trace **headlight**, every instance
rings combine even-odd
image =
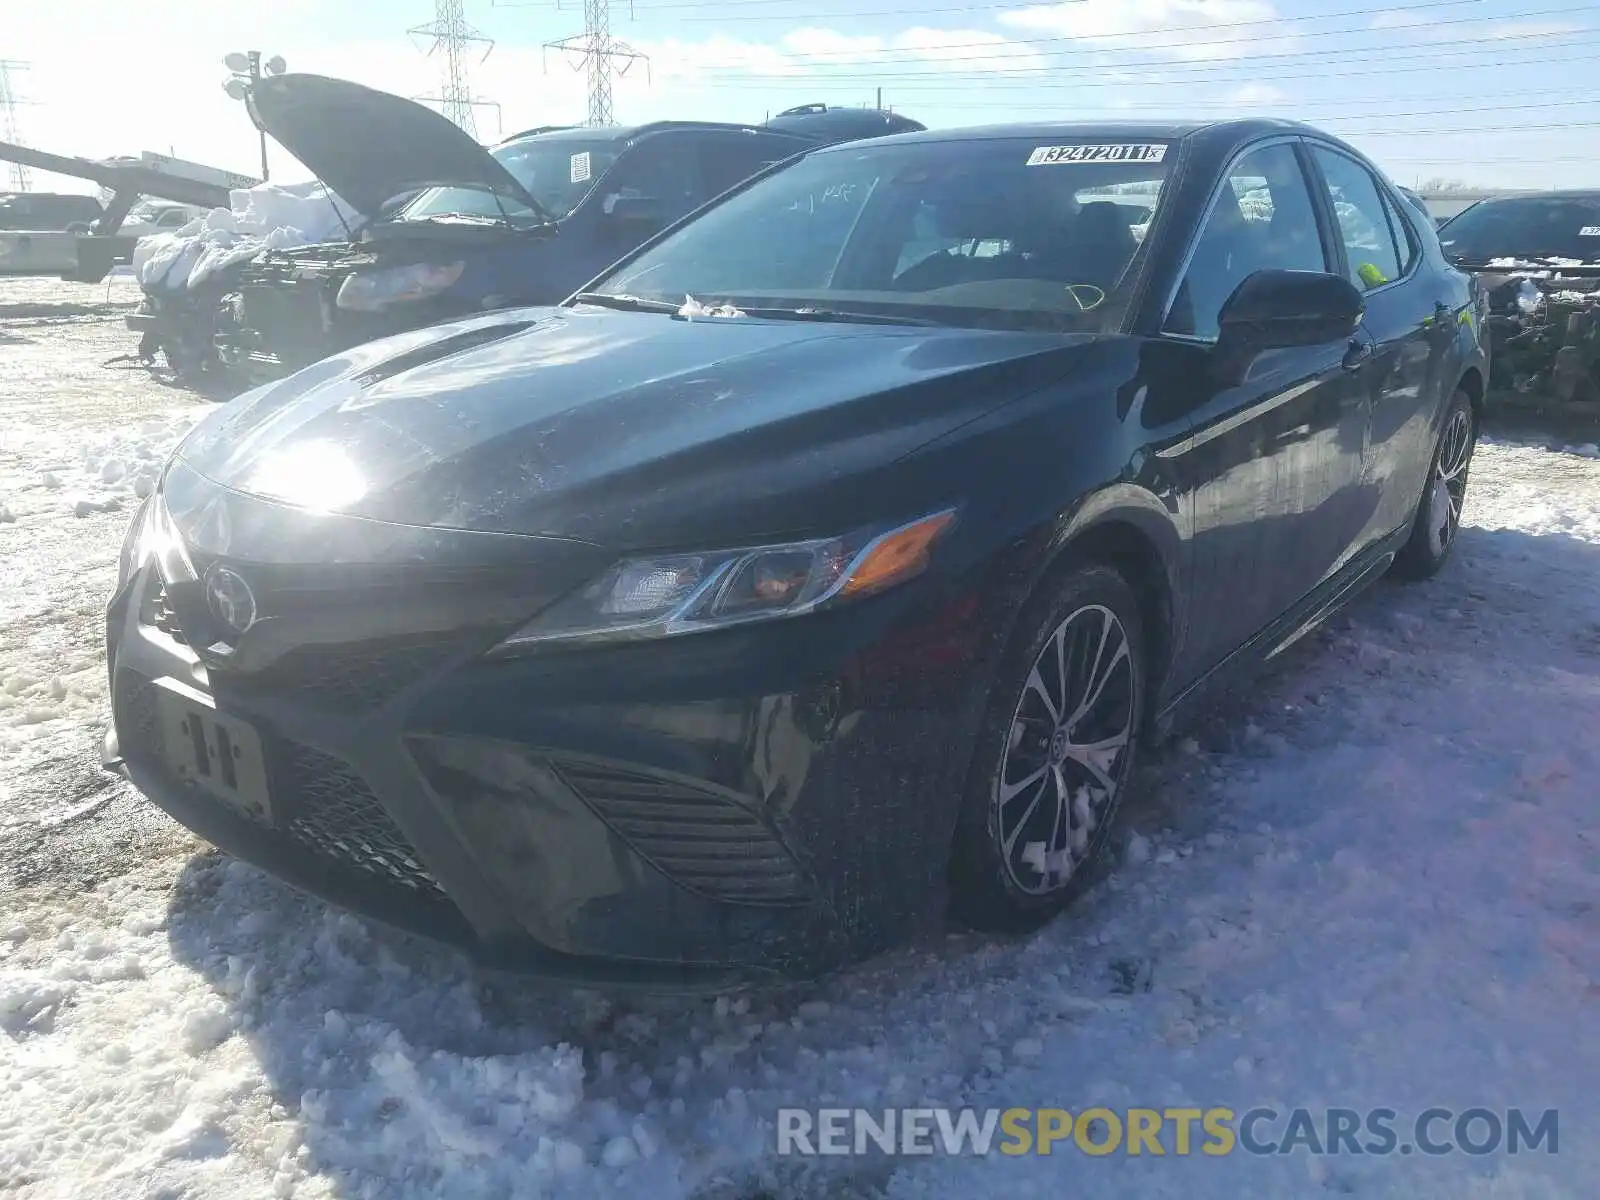
[[[927,568],[932,543],[954,522],[953,508],[889,529],[871,529],[840,537],[702,553],[633,558],[619,562],[593,582],[562,599],[495,648],[498,655],[549,641],[603,641],[655,638],[793,616],[876,594],[912,578]]]
[[[143,562],[144,548],[143,544],[144,532],[153,502],[151,498],[141,503],[128,527],[119,552],[117,582],[118,592]]]
[[[196,573],[179,538],[159,493],[144,502],[137,512],[125,536],[119,559],[118,586],[119,590],[135,572],[153,559],[157,562],[163,579],[169,582],[196,579]]]
[[[459,279],[464,270],[464,262],[459,261],[445,265],[420,263],[367,273],[354,273],[346,277],[335,296],[338,308],[355,311],[379,311],[393,304],[429,298],[447,289]]]

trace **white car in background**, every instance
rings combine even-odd
[[[117,232],[119,236],[139,238],[153,234],[175,232],[195,220],[206,216],[209,211],[206,207],[159,200],[145,200],[135,205],[129,212]]]

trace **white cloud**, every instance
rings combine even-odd
[[[1511,38],[1531,41],[1542,38],[1564,36],[1593,29],[1579,22],[1556,20],[1514,20],[1497,21],[1469,31],[1458,24],[1440,22],[1432,15],[1404,10],[1392,10],[1377,15],[1368,23],[1372,29],[1407,33],[1416,40],[1427,43],[1464,41],[1470,38],[1499,39]]]
[[[1377,30],[1417,28],[1432,24],[1436,19],[1429,14],[1405,9],[1400,9],[1377,13],[1369,23],[1370,28]]]
[[[1226,98],[1226,104],[1241,110],[1264,110],[1280,107],[1291,99],[1289,93],[1269,83],[1253,82],[1240,86],[1229,93]]]
[[[812,72],[885,65],[885,56],[897,71],[921,62],[967,72],[1004,72],[1039,69],[1048,64],[1044,56],[1030,46],[989,31],[968,29],[940,30],[916,26],[889,37],[843,34],[827,28],[805,27],[787,32],[776,44],[743,42],[720,37],[705,41],[641,43],[640,48],[650,54],[653,68],[668,76],[691,78],[705,75],[724,76],[732,72],[799,76]]]
[[[1277,23],[1278,13],[1271,0],[1083,0],[1075,2],[1031,6],[1000,13],[1000,23],[1043,36],[1073,39],[1079,44],[1062,43],[1060,49],[1121,51],[1200,61],[1243,58],[1255,53],[1281,53],[1302,39],[1286,26]]]
[[[1527,21],[1498,22],[1488,27],[1487,33],[1490,38],[1521,38],[1534,39],[1544,37],[1562,36],[1585,31],[1590,28],[1579,23],[1560,21]]]

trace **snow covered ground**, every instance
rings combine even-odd
[[[1018,942],[960,936],[918,946],[806,989],[693,1002],[613,1000],[474,971],[452,954],[332,911],[213,853],[92,768],[106,702],[98,624],[119,537],[148,465],[206,406],[108,360],[132,341],[99,290],[39,282],[0,289],[0,500],[15,517],[0,533],[0,1193],[36,1200],[147,1197],[873,1197],[938,1200],[1089,1195],[1227,1200],[1332,1195],[1487,1200],[1593,1196],[1600,1169],[1600,822],[1600,460],[1507,441],[1482,446],[1457,559],[1438,581],[1415,587],[1382,584],[1291,654],[1279,673],[1170,746],[1145,768],[1122,866],[1069,915]],[[1049,1157],[776,1160],[771,1123],[778,1106],[1051,1106],[1079,1110],[1091,1105],[1273,1107],[1560,1109],[1558,1155],[1088,1157],[1065,1146]]]

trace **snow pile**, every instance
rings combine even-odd
[[[358,229],[363,220],[349,205],[320,182],[284,186],[267,183],[230,192],[230,209],[220,208],[174,232],[141,238],[134,248],[133,267],[141,286],[148,292],[193,287],[219,271],[268,249],[285,249],[322,242],[339,232]]]
[[[7,497],[0,520],[0,530],[12,521],[21,527],[11,537],[40,538],[52,517],[69,520],[112,514],[112,536],[120,532],[140,500],[152,492],[160,467],[174,444],[208,409],[189,406],[73,444],[30,436],[26,426],[16,431],[12,445],[31,460],[26,470],[0,471],[0,493]],[[43,746],[81,724],[101,719],[105,670],[100,639],[92,633],[69,645],[49,636],[54,627],[37,623],[9,647],[0,633],[0,756],[31,743]],[[16,558],[7,557],[6,603],[0,603],[0,617],[11,617],[10,586],[19,602],[48,567],[18,541]],[[49,659],[36,652],[42,645],[50,648]]]

